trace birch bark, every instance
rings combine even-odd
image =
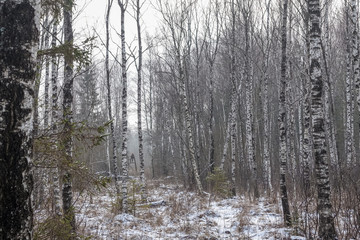
[[[73,115],[72,111],[73,99],[73,58],[72,54],[65,54],[64,59],[64,77],[63,100],[63,118],[64,122],[63,135],[64,155],[65,165],[70,165],[73,161],[73,157],[72,153],[73,149],[72,128]],[[62,195],[64,216],[69,222],[71,226],[73,233],[76,231],[75,218],[75,213],[73,207],[72,174],[66,169],[62,178],[63,185],[62,188]],[[72,51],[73,41],[72,18],[73,0],[65,0],[63,8],[64,24],[63,28],[64,32],[64,42],[70,50],[70,52]]]
[[[141,95],[142,87],[142,50],[142,40],[141,36],[140,15],[140,9],[141,7],[140,0],[136,0],[136,21],[137,25],[138,43],[138,64],[137,68],[138,76],[138,87],[137,91],[138,96],[137,100],[137,104],[138,110],[137,108],[138,120],[138,133],[139,149],[140,171],[141,193],[141,197],[142,201],[147,201],[146,191],[145,168],[144,162],[143,145],[142,121],[142,93]]]
[[[259,198],[258,186],[257,181],[257,165],[255,155],[254,132],[253,113],[254,115],[253,106],[253,76],[251,63],[250,48],[250,9],[243,10],[245,25],[245,69],[246,91],[246,134],[247,158],[248,162],[251,169],[252,176],[251,177],[253,183],[254,193],[254,198]]]
[[[264,68],[265,70],[264,76],[263,99],[263,107],[264,129],[264,153],[263,151],[264,159],[264,173],[265,185],[271,193],[273,191],[271,175],[271,167],[270,152],[269,148],[270,144],[269,139],[270,132],[269,131],[269,113],[268,106],[269,102],[268,87],[268,77],[269,79],[268,72],[269,61],[270,41],[270,8],[271,0],[269,0],[267,4],[267,11],[266,32],[267,42],[265,52]]]
[[[128,155],[127,142],[128,127],[127,116],[127,57],[126,53],[125,30],[125,15],[128,2],[127,0],[121,1],[123,0],[118,0],[118,5],[120,6],[121,16],[121,50],[122,62],[121,60],[122,80],[122,121],[122,162],[122,198],[123,212],[127,213],[128,211],[127,185],[128,177],[128,164],[127,153]]]
[[[33,179],[31,165],[33,141],[33,119],[32,112],[34,93],[34,84],[36,76],[36,59],[38,44],[39,30],[40,6],[38,1],[26,1],[9,0],[0,2],[0,83],[0,187],[0,239],[28,240],[32,240],[33,216],[32,201]]]
[[[310,67],[309,71],[311,83],[311,102],[312,124],[313,145],[315,160],[316,179],[318,194],[319,233],[319,237],[322,239],[336,239],[336,233],[334,225],[334,219],[332,215],[332,207],[330,199],[331,195],[330,186],[326,147],[324,126],[323,99],[323,95],[322,90],[323,84],[321,64],[321,47],[320,42],[321,34],[320,15],[321,17],[320,0],[308,0],[308,10],[310,21],[310,28],[309,32],[310,42]]]
[[[107,5],[107,9],[105,22],[106,32],[106,41],[105,68],[106,74],[107,94],[107,98],[108,116],[110,123],[110,140],[112,143],[112,163],[114,174],[114,182],[117,195],[117,197],[120,196],[120,189],[118,181],[118,176],[117,153],[117,145],[115,140],[114,119],[112,114],[111,93],[110,71],[109,62],[109,42],[110,38],[109,33],[109,23],[110,13],[113,1],[114,0],[108,0]],[[109,169],[109,174],[111,174],[111,172]],[[110,170],[110,165],[109,168]]]
[[[185,54],[190,54],[187,48],[189,45],[190,37],[186,30],[189,32],[191,27],[185,26],[187,20],[190,25],[191,15],[189,9],[190,8],[184,0],[174,5],[174,9],[167,3],[163,5],[162,1],[158,1],[161,13],[171,35],[171,43],[174,50],[175,59],[177,74],[176,79],[179,79],[179,90],[185,122],[185,128],[188,138],[188,149],[190,157],[190,162],[197,190],[198,190],[199,194],[203,194],[203,187],[201,182],[196,159],[196,152],[194,140],[193,125],[189,105],[190,100],[187,92],[186,71],[185,73],[186,62],[189,57]]]
[[[235,66],[236,61],[235,50],[235,34],[236,28],[235,30],[236,17],[235,4],[233,0],[231,3],[232,22],[231,37],[230,57],[231,55],[230,74],[230,78],[232,85],[232,93],[231,106],[230,131],[231,153],[231,191],[233,196],[236,196],[235,177],[236,176],[235,171],[236,163],[235,165],[236,159],[236,111],[237,95],[236,91]]]
[[[329,10],[331,2],[330,0],[329,2],[325,3],[325,21],[324,28],[325,26],[324,35],[324,44],[323,49],[324,63],[326,75],[326,80],[324,96],[325,100],[325,113],[327,136],[328,141],[329,145],[330,161],[334,168],[336,168],[338,163],[338,159],[337,152],[338,147],[337,146],[335,132],[336,134],[334,119],[333,107],[332,94],[332,89],[331,84],[332,84],[330,71],[328,62],[329,58],[330,44],[330,36],[329,31],[330,33],[329,23],[330,19],[329,18]]]
[[[353,117],[352,108],[352,100],[353,96],[352,92],[351,69],[351,48],[349,44],[347,47],[346,68],[346,90],[345,88],[346,94],[345,92],[346,98],[346,120],[345,129],[346,127],[345,134],[345,149],[346,161],[347,165],[350,165],[353,161],[353,133],[352,122],[353,124],[352,115]]]
[[[52,132],[54,136],[58,136],[57,135],[59,117],[58,100],[58,96],[57,81],[58,77],[57,58],[55,54],[51,58],[51,77],[52,89],[51,94],[52,92],[51,101],[51,120]],[[55,213],[58,217],[62,214],[61,205],[60,189],[59,172],[59,168],[58,159],[54,159],[54,165],[52,171],[53,188],[54,200],[54,206]],[[54,50],[56,46],[57,28],[57,20],[54,21],[52,32],[52,40],[51,45]],[[54,139],[54,145],[56,142],[59,139]]]
[[[49,56],[45,56],[45,78],[44,97],[44,129],[47,129],[49,126],[49,87],[50,83],[49,79],[50,75],[49,70],[50,72],[50,67]],[[45,38],[44,42],[45,46],[45,49],[49,49],[50,28],[49,17],[49,11],[47,8],[45,15],[44,28],[45,34]]]
[[[352,63],[354,78],[354,85],[356,93],[357,105],[359,112],[360,110],[360,74],[359,53],[359,48],[358,23],[359,19],[358,14],[358,1],[354,0],[351,0],[350,4],[351,4],[351,14],[352,36]],[[350,163],[348,158],[348,167],[352,167],[355,162],[355,156]],[[356,150],[355,145],[355,143],[353,149]],[[356,153],[356,151],[353,152]]]
[[[287,60],[287,51],[286,47],[287,43],[287,14],[288,0],[283,0],[282,30],[281,33],[281,70],[280,93],[279,120],[280,142],[280,189],[282,204],[284,219],[284,221],[287,226],[291,226],[291,218],[287,192],[286,179],[287,158],[286,139],[286,109],[286,82]]]
[[[213,130],[214,124],[214,66],[217,55],[219,45],[220,35],[220,21],[219,17],[220,5],[218,1],[215,1],[214,4],[215,11],[209,10],[208,16],[206,16],[206,32],[208,36],[208,40],[205,44],[205,56],[208,63],[209,69],[209,129],[209,135],[210,139],[209,146],[209,160],[210,172],[213,173],[215,166],[215,149],[214,128]],[[215,26],[212,26],[212,19],[211,15],[214,11],[215,17]],[[215,34],[214,39],[212,38]]]

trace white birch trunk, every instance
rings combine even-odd
[[[236,196],[235,177],[235,171],[236,163],[235,165],[236,157],[236,111],[237,107],[236,106],[237,100],[235,72],[235,65],[236,61],[235,50],[235,30],[236,14],[234,1],[231,2],[232,24],[230,55],[231,57],[230,74],[230,78],[232,85],[232,93],[231,106],[230,131],[231,153],[231,191],[233,196]]]
[[[326,129],[327,137],[329,145],[330,161],[334,168],[338,165],[337,146],[335,133],[336,132],[335,128],[332,97],[331,84],[332,83],[329,70],[328,62],[329,58],[330,44],[330,39],[329,34],[330,30],[329,25],[329,14],[330,2],[325,4],[325,21],[324,28],[325,26],[324,37],[324,41],[325,43],[323,47],[325,48],[323,53],[324,59],[324,64],[327,78],[326,80],[324,96],[325,100],[325,109]]]
[[[224,141],[223,152],[221,162],[219,168],[222,170],[224,170],[224,165],[226,160],[228,148],[228,145],[230,141],[230,136],[231,130],[230,132],[231,126],[231,124],[232,114],[230,110],[229,115],[227,120],[226,129],[226,135]],[[231,109],[233,108],[232,105],[234,104],[231,100]],[[230,98],[233,99],[233,98],[234,97]]]
[[[47,169],[45,168],[42,169],[36,168],[34,172],[35,179],[38,174],[38,181],[35,180],[34,192],[34,201],[36,208],[40,208],[43,202],[45,189],[47,181]],[[35,98],[36,105],[34,105],[34,117],[35,125],[37,125],[35,131],[36,133],[35,138],[38,133],[38,99],[41,77],[41,73],[40,73],[42,65],[43,58],[40,57],[38,61],[39,66],[37,66],[37,75],[38,77],[35,89],[34,88],[35,94]],[[49,47],[49,11],[47,8],[45,11],[45,17],[43,25],[43,34],[40,51]],[[45,78],[45,91],[47,91],[45,94],[45,105],[48,106],[48,102],[49,94],[48,96],[49,76],[49,57],[45,55],[45,64],[46,68],[45,73],[46,71]],[[48,111],[44,117],[44,128],[46,129],[48,126]],[[36,159],[36,151],[34,154]]]
[[[233,118],[232,117],[233,112],[232,109],[236,109],[236,105],[239,99],[239,93],[241,92],[242,84],[239,84],[237,91],[232,93],[230,106],[230,110],[228,114],[226,126],[226,130],[222,155],[222,156],[219,168],[222,170],[224,170],[224,166],[226,159],[229,146],[229,144],[231,136],[231,123]],[[239,143],[241,147],[242,141],[242,140]],[[225,111],[224,114],[224,119],[226,119],[225,116]],[[242,136],[238,137],[241,139],[242,139]],[[233,96],[235,93],[235,99],[234,96]]]
[[[44,129],[47,129],[49,126],[49,85],[50,79],[49,81],[50,73],[49,74],[50,67],[49,56],[45,56],[45,78],[44,97]],[[46,10],[45,20],[44,24],[45,32],[45,40],[44,45],[45,43],[45,49],[48,49],[49,47],[50,28],[49,17],[49,10]]]
[[[230,136],[231,146],[231,184],[232,182],[231,191],[233,196],[236,196],[235,177],[236,175],[235,170],[236,164],[235,166],[236,158],[236,125],[237,127],[236,120],[236,104],[231,104],[231,117],[230,122],[231,120],[230,129],[230,133],[231,132]],[[236,102],[236,95],[237,97],[235,85],[233,88],[232,101],[232,102]],[[232,72],[231,75],[234,75],[234,72]]]
[[[270,149],[269,134],[270,136],[269,127],[269,111],[268,106],[269,102],[268,89],[268,77],[269,79],[268,72],[269,59],[270,43],[269,35],[270,27],[269,28],[270,20],[270,8],[271,0],[269,0],[267,4],[267,15],[266,36],[268,40],[265,51],[264,69],[265,69],[264,77],[263,96],[263,108],[264,130],[264,149],[263,153],[264,165],[264,172],[265,188],[271,192],[273,191],[271,175],[271,165],[270,152],[269,147]]]
[[[304,144],[303,137],[303,111],[304,101],[302,96],[298,103],[298,115],[299,139],[299,143],[298,147],[299,151],[299,160],[300,166],[302,169],[303,159],[303,148]],[[303,84],[304,83],[300,83],[300,91],[303,97],[303,95],[304,89]]]
[[[350,46],[348,46],[346,64],[346,86],[345,90],[346,100],[346,109],[345,140],[345,151],[346,161],[347,165],[351,165],[353,161],[353,146],[354,140],[353,142],[352,122],[353,124],[352,115],[353,117],[352,110],[352,97],[351,65],[351,55],[350,50],[351,52]]]
[[[247,158],[251,171],[251,178],[253,183],[254,193],[254,197],[257,198],[259,197],[257,182],[257,165],[255,157],[254,131],[253,114],[253,81],[253,76],[251,63],[250,48],[250,24],[249,13],[244,13],[245,23],[245,69],[246,91],[246,140]]]
[[[309,33],[310,41],[310,67],[309,71],[311,83],[311,102],[312,124],[312,128],[313,142],[315,161],[316,179],[318,195],[319,232],[319,237],[323,239],[336,239],[336,233],[332,213],[331,196],[328,165],[327,158],[324,125],[324,117],[322,89],[323,84],[321,64],[321,31],[320,20],[321,12],[319,0],[308,0],[308,9],[310,20],[310,29]]]
[[[181,90],[182,102],[184,107],[185,121],[186,126],[185,126],[187,131],[189,142],[190,161],[191,163],[193,172],[195,179],[197,189],[199,193],[199,194],[203,194],[203,188],[201,183],[197,165],[196,160],[196,156],[194,143],[193,134],[191,123],[191,119],[188,105],[188,101],[186,91],[185,81],[184,76],[181,72],[183,72],[184,71],[180,70],[181,82]]]
[[[122,131],[122,146],[121,150],[122,158],[122,198],[123,212],[126,213],[128,212],[128,196],[127,192],[128,170],[128,161],[127,156],[128,152],[127,145],[128,123],[127,112],[127,57],[126,53],[125,30],[125,18],[126,8],[127,3],[120,0],[117,1],[120,7],[121,13],[121,53],[122,59],[121,63],[122,77]]]
[[[65,54],[64,59],[64,76],[63,99],[63,116],[64,124],[63,135],[64,153],[65,163],[70,165],[73,161],[73,157],[72,153],[73,149],[72,128],[73,114],[72,110],[73,100],[73,57],[69,54]],[[64,214],[71,226],[73,232],[77,231],[76,230],[75,219],[75,213],[73,207],[72,177],[71,173],[66,170],[62,178],[63,180],[62,192],[63,208]],[[72,51],[73,37],[72,22],[72,18],[73,0],[65,0],[63,9],[64,23],[64,42]]]
[[[58,123],[59,119],[58,98],[58,90],[57,85],[58,73],[57,58],[54,54],[51,58],[51,77],[52,89],[51,94],[52,92],[51,101],[51,119],[52,133],[57,137]],[[57,216],[62,215],[61,202],[60,184],[59,177],[59,166],[58,159],[54,159],[54,165],[52,171],[53,190],[54,198],[54,211]],[[51,46],[53,49],[56,48],[57,26],[57,21],[55,20],[52,31],[52,39]],[[55,144],[58,139],[54,139],[54,144]]]
[[[281,33],[281,71],[280,92],[280,96],[279,103],[280,101],[279,112],[279,117],[280,145],[280,189],[282,204],[284,218],[284,222],[287,226],[291,226],[291,218],[287,193],[286,180],[287,158],[286,137],[287,139],[286,126],[286,87],[287,55],[287,51],[286,47],[287,43],[287,30],[286,32],[287,24],[287,14],[288,0],[283,0],[282,30]]]
[[[113,1],[114,0],[108,0],[107,7],[106,17],[105,21],[106,27],[106,43],[105,66],[106,75],[107,93],[107,98],[108,116],[110,123],[110,140],[112,144],[112,163],[114,175],[114,181],[117,197],[121,196],[120,195],[120,189],[118,181],[118,175],[117,152],[117,145],[115,139],[114,118],[112,114],[111,93],[110,69],[109,64],[109,42],[110,38],[109,33],[109,24],[110,13]],[[109,176],[111,176],[111,172],[110,163],[109,166]],[[108,143],[108,144],[110,148],[110,143]]]
[[[295,117],[293,103],[293,97],[292,99],[293,92],[291,88],[290,83],[288,83],[287,88],[287,94],[286,98],[287,98],[286,110],[288,118],[287,119],[287,142],[289,170],[288,172],[292,179],[293,187],[293,196],[295,200],[296,198],[296,194],[297,194],[295,178],[296,169],[295,148],[295,125],[294,127],[295,121]],[[291,66],[290,64],[289,69],[291,72]],[[290,77],[292,77],[290,72]]]
[[[352,67],[353,67],[354,80],[353,84],[355,88],[358,111],[360,116],[360,73],[359,52],[359,42],[358,29],[359,25],[358,23],[359,19],[358,14],[359,9],[358,8],[358,1],[354,0],[351,0],[350,5],[351,3],[351,9],[352,41],[352,57],[353,63]],[[352,162],[348,162],[348,167],[352,167],[355,162],[356,157],[354,156],[353,160]],[[355,155],[356,152],[355,143],[353,149]]]
[[[137,104],[138,110],[137,108],[138,118],[138,133],[139,149],[140,171],[141,193],[141,197],[142,201],[147,201],[146,187],[145,172],[144,158],[143,151],[143,145],[142,122],[142,96],[141,92],[142,88],[141,89],[142,83],[142,41],[141,37],[140,14],[140,9],[141,7],[140,0],[137,0],[136,5],[136,20],[137,24],[138,44],[138,64],[137,68],[138,76],[138,87],[137,92],[138,96],[137,100],[138,100]]]

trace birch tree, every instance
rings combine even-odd
[[[335,135],[336,133],[334,117],[333,97],[332,84],[332,80],[329,67],[329,53],[331,44],[330,43],[330,29],[329,24],[330,26],[329,8],[333,1],[329,1],[325,3],[325,7],[324,22],[325,20],[324,29],[324,37],[323,52],[324,64],[326,80],[324,96],[325,102],[325,114],[328,144],[329,145],[330,161],[334,168],[338,163],[338,148]]]
[[[287,226],[291,226],[291,218],[288,197],[286,182],[287,155],[286,142],[286,135],[287,137],[286,128],[286,98],[285,91],[286,93],[286,88],[287,56],[287,22],[288,0],[283,0],[283,9],[281,35],[281,71],[280,92],[280,96],[279,119],[280,141],[280,190],[283,212],[284,217],[284,221]]]
[[[248,162],[251,169],[251,178],[253,186],[254,195],[255,199],[259,197],[259,194],[257,180],[257,165],[255,155],[254,127],[253,118],[254,114],[253,105],[254,107],[253,86],[253,73],[252,58],[250,54],[251,48],[251,29],[252,7],[252,3],[247,1],[243,4],[248,6],[242,6],[242,10],[244,21],[245,43],[244,58],[244,72],[246,84],[246,136],[247,158]]]
[[[46,130],[49,126],[49,86],[50,80],[49,82],[50,72],[50,65],[49,56],[45,56],[45,85],[44,89],[45,93],[44,94],[44,127]],[[49,9],[46,9],[44,26],[45,36],[44,45],[45,43],[45,49],[49,48],[50,29],[49,14]]]
[[[301,162],[302,167],[304,186],[305,197],[307,202],[309,192],[310,184],[310,169],[309,164],[312,159],[311,137],[310,135],[311,127],[310,96],[311,98],[310,91],[310,80],[308,77],[308,73],[306,69],[303,74],[305,79],[302,84],[303,86],[303,94],[304,98],[302,103],[303,107],[303,129],[302,150],[301,148],[302,154],[302,164]],[[309,17],[307,12],[306,5],[303,11],[305,43],[305,49],[306,55],[305,60],[302,60],[301,62],[305,69],[309,67],[309,46],[310,42],[309,33]]]
[[[118,0],[118,4],[120,8],[121,14],[121,31],[120,35],[121,39],[121,68],[122,74],[121,72],[122,86],[122,144],[121,152],[122,156],[122,200],[123,210],[126,214],[128,211],[127,187],[128,175],[128,166],[127,153],[128,155],[127,142],[128,127],[127,116],[127,57],[126,52],[125,29],[125,15],[128,2],[127,0]]]
[[[331,196],[329,176],[328,164],[325,137],[323,105],[323,91],[322,93],[323,82],[321,64],[321,47],[320,43],[321,34],[320,15],[321,17],[320,0],[308,0],[308,10],[310,22],[309,34],[310,40],[310,59],[309,72],[311,83],[311,102],[312,124],[313,146],[314,151],[316,179],[318,195],[319,232],[319,237],[323,239],[336,239],[336,234],[332,213]]]
[[[266,22],[266,37],[267,39],[264,60],[264,73],[263,102],[263,107],[264,129],[264,154],[263,152],[264,160],[264,170],[265,184],[268,188],[271,193],[273,190],[272,185],[271,172],[270,149],[269,134],[270,136],[269,127],[269,111],[268,106],[269,102],[268,87],[268,82],[269,78],[268,74],[269,62],[269,53],[271,45],[270,34],[270,12],[271,0],[269,0],[266,6],[266,13],[267,17]]]
[[[36,73],[36,61],[39,33],[39,1],[22,1],[8,0],[0,2],[0,30],[0,107],[0,183],[0,239],[28,240],[32,240],[33,214],[31,196],[33,185],[32,168],[32,157],[33,137],[32,133],[33,125],[32,111],[34,94],[33,90]]]
[[[352,65],[354,77],[354,85],[356,93],[356,96],[358,109],[360,112],[360,70],[359,55],[360,57],[359,50],[359,35],[358,28],[359,24],[358,23],[359,19],[358,14],[359,9],[358,8],[358,1],[354,0],[351,0],[350,5],[351,10],[351,14],[352,46]],[[355,162],[353,158],[350,162],[351,159],[348,158],[348,167],[352,167]]]
[[[66,165],[70,165],[73,161],[73,150],[72,127],[73,115],[72,111],[73,99],[73,58],[72,54],[73,46],[72,12],[73,8],[73,0],[65,0],[63,8],[64,24],[63,28],[64,34],[64,43],[66,47],[70,49],[70,53],[64,54],[64,76],[63,99],[62,108],[63,106],[63,119],[64,123],[63,132],[63,139],[62,143],[64,148],[64,158]],[[69,222],[71,226],[73,233],[76,229],[75,220],[75,214],[73,206],[72,176],[69,170],[66,169],[62,178],[63,185],[62,188],[62,195],[64,216]]]
[[[210,3],[209,11],[205,17],[205,34],[208,38],[208,40],[205,40],[205,57],[208,63],[209,71],[209,131],[210,140],[209,147],[209,160],[210,172],[213,173],[215,166],[215,150],[214,127],[214,66],[218,52],[220,36],[220,18],[219,14],[220,8],[220,4],[217,0]],[[213,22],[213,18],[215,18],[215,25]],[[214,6],[215,11],[211,10]]]
[[[176,4],[172,7],[168,2],[163,3],[161,0],[158,0],[159,7],[167,28],[170,32],[171,36],[170,37],[175,56],[175,61],[177,72],[176,78],[179,80],[179,88],[185,121],[185,125],[188,138],[188,148],[190,155],[190,161],[195,180],[195,183],[198,191],[201,195],[203,193],[203,189],[198,170],[196,159],[196,153],[194,139],[193,127],[189,105],[189,98],[187,92],[185,70],[185,63],[188,52],[187,51],[187,41],[186,24],[190,17],[189,10],[189,6],[186,0]]]
[[[52,132],[55,137],[54,142],[55,144],[58,139],[56,138],[58,129],[59,114],[58,103],[58,90],[57,86],[58,82],[58,73],[57,58],[55,54],[51,58],[51,81],[52,85],[51,104],[51,120]],[[58,159],[54,159],[54,163],[52,171],[53,185],[54,202],[54,206],[55,214],[59,216],[62,214],[61,209],[60,185],[59,178],[59,167]],[[57,45],[56,43],[57,35],[57,27],[58,23],[56,18],[54,20],[52,32],[52,38],[51,45],[52,49],[55,49]]]
[[[117,155],[117,150],[116,152],[117,147],[115,139],[114,122],[112,113],[111,96],[110,70],[109,63],[109,42],[110,38],[109,23],[110,13],[113,1],[114,0],[108,0],[107,4],[107,8],[105,21],[106,31],[106,40],[105,68],[106,74],[107,96],[107,108],[108,116],[110,123],[110,140],[112,143],[112,158],[113,156],[112,162],[114,174],[114,182],[116,190],[117,195],[119,196],[120,194],[120,190],[118,182],[118,176]],[[110,175],[111,171],[109,171]]]
[[[352,164],[354,155],[353,149],[354,145],[353,132],[353,104],[352,99],[353,101],[352,76],[352,51],[356,51],[354,50],[350,39],[351,37],[350,32],[349,19],[348,14],[349,16],[349,8],[350,7],[346,6],[346,24],[347,36],[346,43],[347,41],[346,52],[346,85],[345,89],[346,103],[346,108],[345,139],[345,153],[347,165]]]
[[[237,94],[236,89],[237,91],[236,83],[235,70],[236,72],[235,65],[236,61],[235,50],[235,37],[236,17],[237,15],[235,9],[235,4],[234,0],[231,0],[231,31],[230,60],[230,78],[232,86],[231,109],[230,108],[231,114],[231,118],[228,120],[232,122],[229,124],[230,129],[230,133],[231,153],[231,185],[232,183],[231,189],[232,195],[235,196],[236,194],[235,178],[236,174],[235,175],[236,164],[235,166],[236,158],[236,116],[237,116],[236,112]]]
[[[143,141],[142,118],[142,67],[143,51],[142,47],[141,24],[140,22],[141,18],[141,7],[143,4],[140,0],[136,0],[135,6],[136,16],[137,31],[138,39],[138,59],[137,72],[138,76],[137,97],[137,106],[138,128],[138,133],[139,149],[140,171],[141,193],[141,197],[142,201],[146,201],[147,198],[146,194],[146,190],[145,167],[144,160],[143,145]]]

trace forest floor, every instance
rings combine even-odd
[[[86,236],[91,236],[91,239],[107,239],[111,240],[130,239],[148,240],[153,239],[259,239],[296,239],[301,240],[306,238],[295,235],[295,230],[284,227],[279,206],[262,198],[255,202],[250,201],[240,197],[225,199],[220,199],[208,195],[201,197],[195,193],[186,191],[178,186],[160,181],[151,181],[148,187],[148,194],[149,204],[142,205],[138,204],[135,208],[135,214],[116,213],[114,210],[117,206],[115,198],[110,190],[95,194],[90,201],[89,197],[79,197],[76,203],[78,211],[76,216],[80,231]],[[131,200],[137,196],[129,196]]]

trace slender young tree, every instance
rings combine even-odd
[[[66,165],[71,165],[73,161],[73,150],[72,127],[73,115],[72,111],[73,99],[73,83],[74,79],[73,74],[73,55],[68,53],[64,55],[64,76],[63,99],[63,118],[64,124],[63,131],[64,163]],[[65,170],[62,179],[63,184],[62,189],[62,195],[64,216],[70,224],[73,232],[77,231],[76,230],[75,217],[75,212],[73,206],[72,176],[69,170]],[[63,28],[64,34],[64,43],[66,47],[70,50],[69,52],[71,53],[73,49],[73,37],[72,20],[73,0],[65,0],[63,8],[64,24]]]
[[[209,160],[210,172],[213,173],[215,166],[215,150],[214,127],[214,66],[218,52],[220,36],[220,18],[219,14],[220,8],[220,3],[216,0],[213,2],[212,0],[210,6],[209,11],[205,17],[205,36],[209,38],[205,40],[205,57],[207,61],[209,69],[209,131],[209,135],[210,139],[209,148]],[[215,18],[215,27],[213,24],[213,18]],[[214,10],[212,10],[214,6]]]
[[[39,125],[39,113],[38,109],[39,103],[39,93],[41,81],[41,75],[43,64],[44,58],[48,60],[47,56],[39,56],[37,60],[37,70],[34,91],[34,99],[33,104],[34,104],[33,108],[34,114],[33,113],[34,122],[33,120],[34,128],[33,132],[35,139],[38,135]],[[43,202],[44,197],[45,185],[42,183],[46,182],[46,169],[42,168],[34,168],[34,177],[35,181],[34,188],[34,198],[35,208],[41,207]],[[49,35],[48,28],[49,22],[49,18],[48,9],[45,9],[45,15],[43,23],[42,31],[39,50],[43,50],[44,48],[48,48]],[[37,158],[35,150],[34,152],[34,159]],[[45,118],[44,121],[45,123]]]
[[[51,80],[52,86],[51,109],[51,120],[52,132],[54,136],[57,136],[59,116],[58,101],[58,90],[57,85],[58,73],[57,58],[54,54],[51,58]],[[61,205],[60,189],[59,174],[59,166],[58,159],[54,159],[54,165],[52,170],[53,186],[54,202],[54,206],[55,213],[58,217],[62,214]],[[53,27],[52,32],[52,40],[51,45],[54,50],[57,44],[56,45],[57,33],[57,26],[58,24],[56,19],[54,19]],[[59,139],[54,139],[55,143]]]
[[[126,214],[128,211],[127,186],[128,176],[128,161],[127,156],[128,152],[127,145],[128,125],[127,118],[127,57],[126,52],[125,29],[125,15],[128,2],[127,0],[118,0],[118,4],[120,8],[121,14],[121,55],[122,59],[121,63],[122,77],[122,107],[122,150],[122,200],[123,210]]]
[[[251,180],[255,199],[259,198],[259,194],[257,180],[257,163],[255,157],[254,124],[253,120],[254,112],[253,79],[253,75],[252,56],[250,55],[251,47],[251,29],[252,7],[252,3],[246,1],[243,5],[242,10],[244,21],[245,43],[245,48],[244,55],[245,53],[244,68],[244,72],[246,84],[246,136],[247,158],[248,162],[251,169]]]
[[[49,94],[50,78],[49,80],[50,74],[50,65],[49,56],[45,56],[45,85],[44,92],[45,90],[44,97],[44,127],[46,130],[49,126]],[[45,36],[44,43],[45,45],[45,49],[49,48],[50,28],[49,15],[49,11],[50,10],[46,9],[44,26]]]
[[[352,40],[352,65],[354,77],[354,85],[356,93],[357,105],[359,112],[360,110],[360,64],[359,60],[360,55],[359,50],[359,34],[358,30],[359,22],[358,24],[359,19],[358,14],[359,9],[358,8],[358,1],[354,0],[351,0],[350,4],[351,12],[351,18]],[[352,167],[355,162],[353,158],[353,161],[349,162],[348,163],[348,167]],[[359,123],[360,125],[360,120]],[[348,161],[350,160],[349,158]]]
[[[325,7],[324,22],[325,20],[324,29],[324,40],[322,44],[323,52],[324,66],[326,79],[324,96],[325,102],[325,108],[326,130],[328,142],[329,147],[328,147],[330,155],[330,161],[333,167],[337,167],[338,161],[338,148],[336,140],[336,133],[334,117],[333,96],[332,90],[333,88],[332,84],[332,80],[329,67],[329,55],[331,43],[330,42],[330,20],[329,13],[330,5],[332,4],[332,0],[325,2]]]
[[[269,110],[268,106],[269,102],[269,95],[268,91],[269,79],[269,53],[271,45],[270,34],[270,12],[271,0],[268,0],[266,7],[266,13],[267,17],[266,22],[266,40],[267,38],[264,60],[264,73],[263,102],[263,107],[264,129],[264,154],[263,152],[264,160],[264,169],[265,187],[268,188],[269,192],[273,191],[271,175],[271,171],[270,148],[270,143],[269,139],[270,135],[269,122]]]
[[[237,139],[236,132],[236,118],[237,114],[236,113],[237,107],[236,102],[237,104],[237,92],[235,72],[236,71],[235,66],[236,61],[235,48],[235,44],[236,18],[237,16],[235,8],[235,4],[234,0],[232,0],[231,3],[231,38],[230,55],[231,59],[230,66],[230,78],[232,86],[232,92],[231,105],[230,132],[231,154],[231,191],[233,196],[237,195],[236,194],[236,189],[235,185],[236,179],[235,180],[236,172],[235,174],[236,160],[236,137]]]
[[[346,12],[346,19],[347,41],[346,52],[346,81],[345,85],[346,107],[345,140],[345,150],[346,162],[349,166],[353,161],[354,154],[353,149],[354,142],[353,135],[353,101],[352,78],[352,51],[354,50],[350,40],[351,36],[350,34],[349,17],[350,11],[348,6],[345,7]]]
[[[313,145],[315,161],[316,179],[318,195],[319,232],[319,237],[322,239],[336,239],[336,233],[334,225],[334,220],[332,214],[331,196],[329,176],[328,163],[325,138],[323,104],[323,94],[322,90],[323,84],[321,64],[321,47],[320,43],[321,33],[321,28],[320,19],[321,15],[320,0],[308,0],[308,10],[310,21],[309,35],[310,39],[310,59],[309,72],[311,83],[311,102],[312,124]]]
[[[305,81],[301,84],[303,84],[304,99],[303,100],[303,128],[304,134],[303,132],[302,147],[302,168],[303,174],[304,190],[306,201],[308,201],[308,196],[310,188],[310,161],[314,158],[312,157],[311,138],[310,132],[311,130],[311,116],[310,107],[311,101],[310,96],[311,98],[310,89],[310,79],[307,77],[308,75],[307,71],[304,71]],[[305,70],[309,64],[309,45],[310,41],[309,34],[309,17],[307,13],[308,12],[304,12],[305,37],[306,60],[303,63]]]
[[[225,136],[223,149],[222,154],[222,156],[219,168],[222,170],[224,170],[224,166],[226,159],[227,155],[228,147],[230,141],[230,137],[231,131],[230,132],[231,126],[231,121],[232,117],[231,110],[228,115],[226,126],[226,132]],[[231,107],[230,109],[232,109],[232,104],[231,102]],[[233,99],[232,97],[231,99]],[[230,101],[232,102],[234,101]]]
[[[105,68],[106,73],[107,95],[107,104],[108,116],[110,123],[110,139],[112,143],[112,158],[113,156],[112,162],[114,174],[114,182],[116,190],[118,197],[120,194],[120,188],[118,182],[118,175],[117,154],[116,150],[117,148],[115,137],[114,124],[112,112],[111,97],[111,88],[110,77],[109,56],[109,39],[110,41],[109,23],[110,13],[113,1],[114,0],[108,0],[107,7],[105,23],[106,29],[106,41]],[[109,174],[111,174],[111,169],[109,166]]]
[[[280,189],[281,197],[284,219],[284,221],[287,226],[291,226],[291,218],[288,197],[286,182],[287,155],[286,140],[286,103],[286,97],[285,93],[286,89],[287,57],[287,20],[288,4],[288,0],[283,0],[283,8],[281,36],[281,70],[280,93],[279,121],[280,139]]]
[[[0,117],[0,218],[0,239],[28,240],[32,240],[33,217],[32,200],[33,180],[31,167],[33,140],[33,123],[32,112],[34,92],[33,90],[36,74],[36,62],[39,34],[39,22],[38,1],[28,1],[9,0],[0,2],[0,75],[0,100],[1,104]]]
[[[137,104],[138,127],[139,154],[140,166],[140,171],[141,193],[141,197],[142,201],[147,201],[146,190],[145,167],[144,161],[143,144],[142,118],[142,67],[143,51],[142,47],[141,26],[140,22],[141,18],[141,8],[142,4],[140,0],[136,0],[135,6],[136,12],[137,36],[138,34],[138,60],[137,71],[138,75]]]

